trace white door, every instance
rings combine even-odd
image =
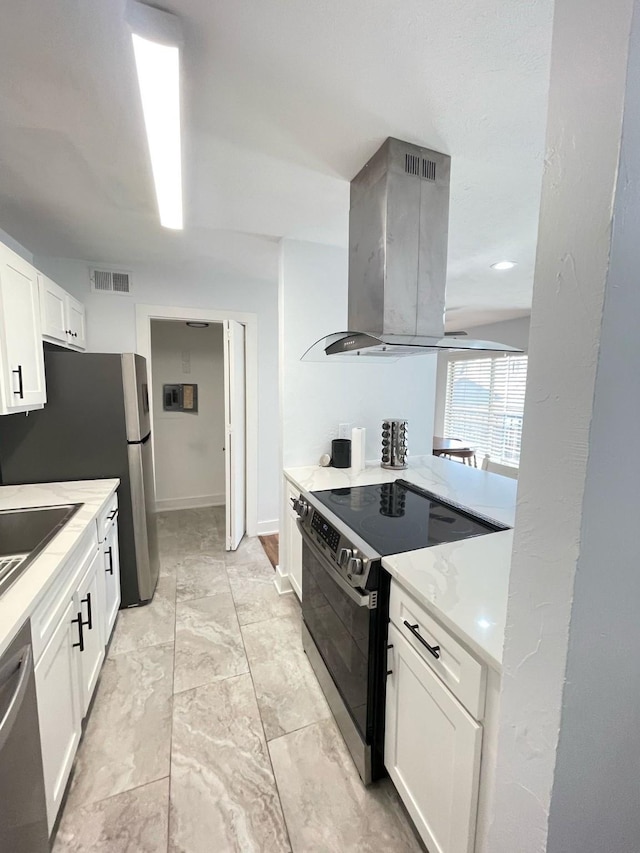
[[[66,302],[67,294],[60,286],[44,275],[39,275],[39,285],[42,331],[43,336],[47,337],[63,344],[67,343],[69,327],[67,319]]]
[[[67,293],[67,314],[69,326],[69,336],[68,340],[69,344],[75,348],[84,350],[86,346],[85,315],[85,306]]]
[[[394,624],[389,624],[388,643],[388,665],[384,759],[386,767],[427,848],[434,853],[472,853],[474,847],[481,753],[482,728],[467,712],[396,628]]]
[[[0,360],[3,372],[4,412],[17,412],[42,407],[46,401],[42,339],[37,272],[29,263],[4,246],[0,246]]]
[[[82,619],[82,643],[79,647],[80,679],[80,689],[82,716],[86,715],[95,689],[105,655],[104,625],[105,611],[105,603],[100,593],[105,589],[102,577],[97,574],[103,570],[103,557],[100,551],[96,551],[95,555],[77,590],[75,598],[75,606]]]
[[[225,445],[226,500],[226,550],[236,550],[245,533],[246,505],[246,438],[245,326],[235,321],[226,320],[225,325],[225,348],[224,357],[226,438]]]
[[[35,667],[35,677],[39,716],[39,723],[49,832],[53,826],[60,806],[82,731],[78,683],[78,670],[75,645],[79,639],[78,617],[73,601],[70,601],[55,631]]]
[[[109,641],[116,619],[121,599],[119,563],[118,530],[117,521],[113,520],[102,546],[104,555],[105,589],[105,645]]]

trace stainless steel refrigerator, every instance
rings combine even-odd
[[[151,440],[151,429],[146,364],[144,357],[132,353],[118,354],[77,353],[55,349],[44,352],[48,402],[42,410],[0,417],[0,474],[3,485],[117,477],[122,481],[119,490],[119,537],[122,608],[151,601],[157,582],[159,569]]]

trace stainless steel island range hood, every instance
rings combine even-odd
[[[350,186],[348,312],[348,330],[330,334],[314,344],[301,358],[308,361],[390,359],[444,351],[475,350],[501,352],[521,352],[517,349],[498,343],[475,340],[457,333],[445,336],[444,325],[450,178],[450,156],[397,140],[390,137],[354,178]]]

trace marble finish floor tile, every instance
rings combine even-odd
[[[269,569],[272,573],[272,578],[274,571],[258,537],[247,537],[245,536],[236,551],[225,551],[224,555],[227,566],[232,566],[241,564],[252,563],[261,564]]]
[[[274,584],[274,571],[268,560],[252,563],[228,565],[227,570],[230,585],[240,624],[244,625],[275,618],[293,616],[301,611],[295,594],[279,595]]]
[[[68,805],[72,807],[96,801],[164,777],[169,774],[172,698],[173,645],[150,647],[108,659],[104,665],[94,706],[77,756]]]
[[[176,696],[174,703],[171,777],[169,850],[173,853],[225,853],[232,850],[241,853],[275,853],[291,851],[249,674],[190,690]]]
[[[189,555],[176,565],[177,601],[202,598],[222,593],[229,593],[230,589],[224,560],[220,560],[209,554]]]
[[[302,647],[300,617],[291,617],[255,623],[243,627],[242,632],[267,741],[330,716],[330,710]]]
[[[109,651],[109,658],[150,646],[173,643],[174,637],[176,586],[176,578],[172,575],[160,575],[152,602],[144,606],[126,609],[119,612],[117,624]]]
[[[248,666],[236,613],[231,594],[225,593],[209,597],[177,603],[176,623],[174,690],[178,692],[247,672]]]
[[[362,783],[333,719],[319,722],[270,742],[269,749],[294,853],[391,853],[419,853],[422,848],[401,808],[398,797],[389,780],[384,780],[367,789]]]
[[[52,853],[133,853],[160,853],[168,848],[168,817],[169,779],[166,778],[73,810],[66,810],[61,822]]]

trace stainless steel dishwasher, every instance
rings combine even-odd
[[[46,853],[49,849],[44,785],[30,628],[28,621],[23,626],[0,660],[0,852],[5,853]]]

